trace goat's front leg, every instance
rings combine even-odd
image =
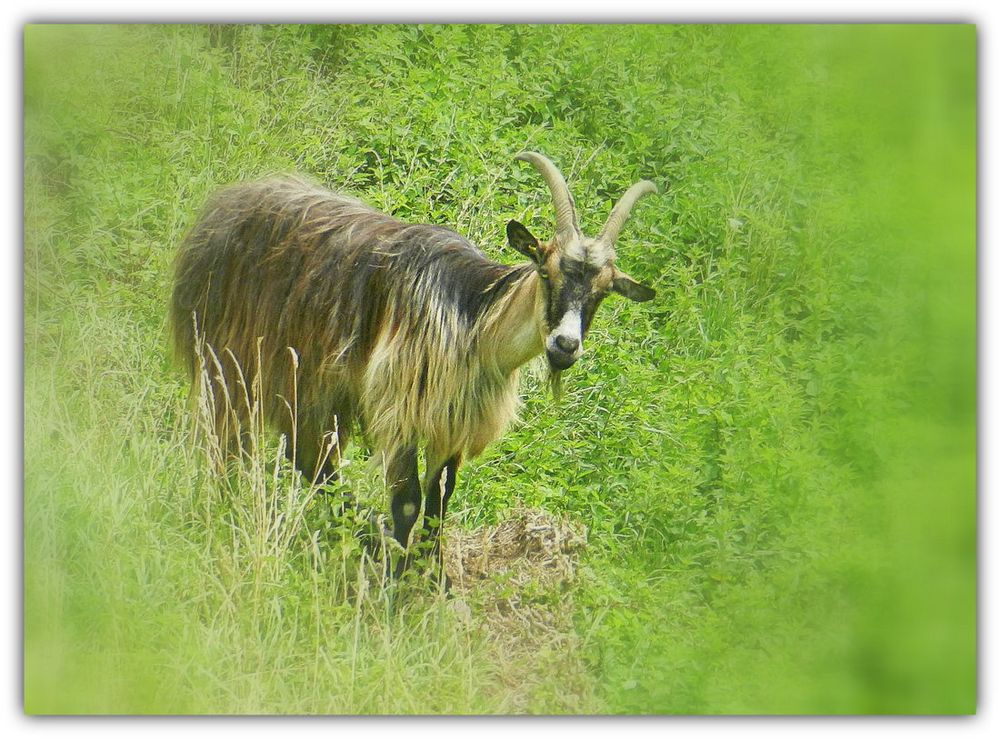
[[[393,538],[400,544],[404,551],[393,570],[393,577],[399,577],[409,564],[410,556],[408,549],[409,537],[420,511],[421,491],[417,465],[417,450],[415,446],[405,448],[395,453],[388,463],[386,470],[386,479],[391,495],[391,511],[393,522]]]
[[[444,571],[440,548],[440,533],[447,510],[448,502],[455,488],[458,469],[461,463],[461,454],[455,454],[442,464],[429,465],[425,489],[425,504],[423,530],[423,541],[427,547],[426,554],[434,570],[435,575],[443,578],[447,590],[449,585],[447,577]]]

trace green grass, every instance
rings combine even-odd
[[[967,26],[606,26],[32,27],[25,31],[25,506],[25,709],[31,713],[967,713],[975,711],[975,29]],[[605,302],[557,405],[529,372],[521,423],[463,470],[449,522],[465,531],[497,523],[518,503],[572,518],[590,529],[578,577],[567,592],[538,588],[522,595],[533,609],[564,617],[558,638],[526,626],[521,650],[506,647],[489,625],[490,588],[468,596],[469,616],[425,588],[384,588],[350,539],[332,537],[310,490],[276,462],[276,439],[264,441],[253,465],[222,481],[212,474],[187,401],[187,385],[168,352],[165,319],[173,251],[207,195],[220,185],[274,171],[299,170],[406,220],[449,224],[505,263],[504,223],[516,217],[539,235],[551,231],[550,201],[537,173],[511,160],[524,147],[545,152],[570,181],[585,230],[600,226],[613,200],[638,178],[654,179],[662,192],[639,203],[617,246],[622,268],[659,291],[654,303]],[[346,483],[376,501],[380,491],[357,450]]]

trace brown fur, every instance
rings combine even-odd
[[[324,440],[336,427],[341,445],[360,427],[377,451],[390,455],[405,445],[427,444],[428,456],[442,460],[457,454],[471,458],[502,433],[517,407],[517,366],[542,350],[535,323],[537,278],[532,268],[493,264],[461,236],[440,227],[404,224],[349,197],[335,194],[298,178],[284,177],[230,187],[213,196],[178,254],[171,312],[175,348],[195,382],[210,380],[217,432],[226,441],[248,422],[247,404],[259,403],[265,419],[295,443],[300,468],[316,470],[322,463]],[[199,360],[198,341],[208,360]]]

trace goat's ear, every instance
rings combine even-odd
[[[618,272],[613,280],[612,285],[613,291],[635,302],[644,302],[650,300],[655,297],[655,290],[637,282],[632,278],[622,272]]]
[[[525,226],[515,220],[511,220],[507,223],[506,230],[507,236],[510,246],[537,264],[540,263],[540,258],[539,241]]]

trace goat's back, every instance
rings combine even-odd
[[[245,362],[254,358],[256,337],[266,337],[267,343],[277,345],[285,337],[297,337],[290,345],[299,349],[312,337],[301,333],[304,314],[320,310],[323,303],[340,302],[337,275],[347,275],[366,254],[356,247],[367,241],[360,232],[398,229],[399,223],[356,200],[329,192],[302,179],[283,177],[225,187],[212,196],[182,244],[176,262],[171,314],[175,350],[193,374],[197,363],[196,336],[220,354],[227,349]]]

